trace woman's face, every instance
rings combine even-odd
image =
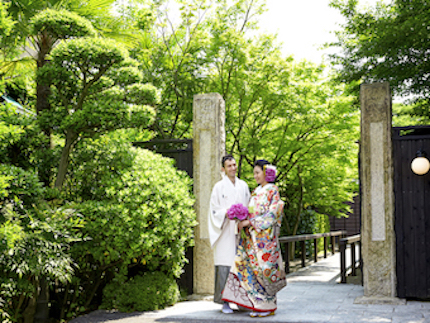
[[[259,166],[255,166],[254,169],[254,179],[256,180],[257,184],[264,186],[264,184],[266,184],[267,183],[265,179],[265,175],[261,167]]]

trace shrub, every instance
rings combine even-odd
[[[76,201],[76,208],[85,218],[85,227],[81,230],[87,240],[73,245],[71,249],[72,256],[79,268],[72,282],[64,290],[64,294],[56,295],[56,302],[70,307],[64,311],[69,314],[73,307],[88,312],[98,307],[101,302],[102,288],[113,280],[119,283],[124,282],[137,273],[161,271],[170,277],[179,277],[186,261],[185,249],[193,244],[193,228],[196,224],[194,208],[194,199],[191,193],[192,181],[184,172],[175,169],[173,160],[144,149],[133,148],[129,142],[110,136],[103,136],[96,140],[89,139],[77,146],[73,154],[66,183],[63,189],[68,200]],[[77,300],[75,305],[70,301],[63,303],[64,298]]]
[[[145,272],[142,277],[139,275],[132,278],[123,284],[116,282],[112,282],[105,287],[103,293],[103,302],[101,307],[105,309],[116,309],[122,312],[145,311],[149,311],[162,309],[177,302],[179,298],[179,290],[174,278],[166,275],[160,272]]]
[[[45,281],[48,287],[53,286],[56,281],[64,283],[70,280],[73,274],[73,261],[68,252],[70,243],[79,240],[79,235],[76,231],[82,224],[81,218],[72,209],[52,207],[42,201],[42,197],[45,192],[35,173],[13,166],[0,164],[0,173],[5,174],[6,181],[5,194],[0,196],[0,317],[2,322],[12,322],[31,321],[36,310],[37,292],[41,286],[41,280]]]
[[[196,224],[195,215],[193,208],[194,200],[191,193],[192,182],[185,172],[176,170],[172,159],[163,157],[148,150],[133,148],[131,144],[104,137],[96,141],[87,142],[84,147],[74,158],[74,180],[69,187],[73,200],[82,200],[76,207],[85,216],[86,224],[83,232],[92,240],[74,245],[73,252],[81,268],[109,268],[114,264],[118,267],[140,264],[146,267],[144,271],[160,270],[178,278],[185,262],[185,248],[193,244],[193,228]]]

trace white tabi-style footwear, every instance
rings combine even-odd
[[[229,303],[225,303],[223,304],[222,313],[227,314],[232,314],[233,312],[234,311],[230,308]]]

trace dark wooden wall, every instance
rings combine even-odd
[[[430,154],[430,127],[406,127],[402,128],[393,128],[394,185],[395,201],[396,260],[398,298],[430,299],[430,173],[419,175],[414,174],[411,169],[411,162],[416,156],[417,150],[423,150]]]
[[[346,215],[349,217],[344,217],[338,218],[331,216],[329,217],[330,223],[330,231],[347,230],[347,236],[350,236],[358,234],[361,232],[360,209],[360,199],[358,195],[353,197],[353,202],[346,202],[351,205],[351,212]]]
[[[176,168],[185,171],[192,179],[193,175],[193,152],[192,139],[161,139],[157,140],[153,140],[144,142],[133,142],[134,146],[152,150],[163,155],[163,156],[173,158],[176,162]],[[189,247],[186,251],[185,255],[189,262],[184,267],[184,272],[181,276],[178,282],[180,287],[186,290],[188,294],[193,294],[193,248]]]

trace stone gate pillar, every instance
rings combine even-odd
[[[198,224],[195,230],[195,242],[193,264],[193,268],[194,272],[193,277],[194,282],[193,290],[194,294],[213,294],[214,290],[214,264],[213,253],[210,246],[208,227],[208,220],[209,204],[211,191],[215,183],[221,179],[221,161],[222,157],[225,153],[225,104],[223,98],[218,93],[210,93],[194,96],[193,107],[193,166],[194,192],[196,200],[195,207]]]
[[[396,251],[394,225],[393,163],[392,156],[391,121],[392,117],[391,106],[391,97],[389,83],[362,84],[360,90],[361,116],[360,165],[360,177],[362,193],[362,205],[361,209],[362,225],[361,231],[363,266],[364,297],[356,299],[356,303],[395,303],[402,302],[397,298],[396,279]]]

